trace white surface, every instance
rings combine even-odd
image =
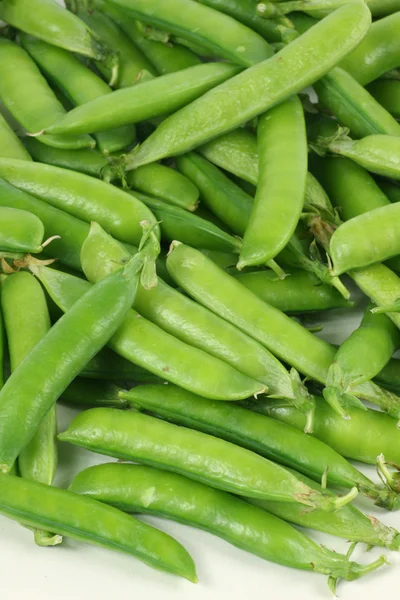
[[[192,555],[196,563],[200,582],[196,585],[152,569],[132,557],[65,539],[63,545],[53,548],[40,548],[35,546],[30,532],[14,522],[0,516],[0,600],[50,600],[92,599],[103,600],[133,598],[144,600],[241,600],[245,598],[283,600],[314,600],[331,597],[325,576],[286,568],[265,561],[238,549],[210,534],[164,520],[146,517],[147,521],[177,538]],[[337,590],[341,600],[360,598],[364,600],[375,600],[383,596],[396,598],[399,582],[400,554],[376,548],[367,554],[364,545],[359,545],[353,555],[354,559],[366,564],[384,552],[392,564],[355,582],[341,582]],[[88,465],[110,460],[66,444],[60,444],[60,461],[56,484],[65,488],[76,473]],[[357,317],[352,313],[345,312],[340,315],[334,314],[324,328],[323,337],[334,343],[338,342],[357,325]],[[400,530],[400,513],[392,514],[374,507],[368,500],[360,500],[357,506]],[[344,553],[349,546],[344,540],[308,531],[308,535],[329,547]],[[61,406],[59,410],[60,431],[64,430],[76,411]],[[368,468],[366,473],[375,478],[373,468]]]

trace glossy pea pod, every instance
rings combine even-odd
[[[184,70],[158,77],[140,84],[122,89],[98,98],[80,107],[76,107],[67,114],[48,126],[43,137],[50,133],[65,134],[75,132],[94,132],[103,131],[169,114],[184,106],[240,71],[240,67],[227,63],[207,63],[194,66]]]
[[[64,210],[79,219],[89,222],[94,221],[98,222],[117,238],[127,243],[138,244],[142,234],[140,222],[144,220],[151,224],[155,224],[155,218],[147,207],[135,197],[107,183],[80,173],[34,162],[0,159],[0,176],[14,186],[21,190],[29,193],[57,208]]]
[[[16,368],[0,392],[0,470],[7,473],[20,452],[32,439],[38,426],[67,386],[84,367],[87,363],[107,342],[121,324],[132,303],[138,282],[138,264],[133,258],[127,265],[89,290],[76,304],[67,315],[63,316],[31,351],[24,361]]]
[[[244,447],[273,461],[294,469],[320,482],[325,479],[328,484],[334,487],[357,488],[359,492],[369,497],[379,505],[388,506],[394,505],[396,501],[396,494],[372,482],[332,448],[313,437],[299,431],[295,428],[235,404],[218,403],[199,397],[175,386],[147,385],[136,387],[129,391],[124,391],[119,395],[133,407],[177,424],[207,433]]]
[[[204,352],[186,344],[164,331],[134,311],[130,310],[122,325],[109,342],[109,347],[123,357],[163,379],[206,397],[219,400],[239,400],[264,391],[265,386],[239,372],[229,365]],[[38,266],[35,272],[48,293],[63,312],[67,312],[92,285],[88,282],[64,273]]]
[[[20,140],[14,132],[4,117],[0,113],[0,155],[9,158],[15,158],[23,160],[31,160],[31,157]]]
[[[21,271],[7,277],[1,284],[1,304],[8,345],[11,373],[15,370],[31,351],[42,339],[50,329],[50,319],[44,294],[39,282],[29,273]],[[57,466],[57,456],[56,437],[57,433],[56,416],[56,409],[54,405],[44,418],[30,442],[20,453],[18,459],[18,466],[21,477],[48,485],[52,485]],[[42,530],[35,530],[35,542],[41,546],[51,546],[59,544],[63,538]]]
[[[349,0],[287,0],[280,5],[275,4],[275,0],[269,2],[263,2],[258,4],[257,8],[260,15],[264,15],[265,18],[275,18],[294,11],[304,11],[309,15],[316,18],[323,18],[332,11],[344,5]],[[400,4],[399,0],[365,0],[365,1],[373,16],[383,16],[400,10]]]
[[[331,406],[338,408],[344,402],[364,409],[364,405],[352,395],[352,389],[358,385],[374,378],[386,365],[394,353],[400,346],[400,332],[393,322],[385,315],[371,313],[371,306],[368,306],[359,327],[342,343],[328,372],[327,383],[323,393],[326,400]]]
[[[267,560],[292,567],[329,574],[331,587],[335,587],[337,579],[341,577],[353,579],[381,564],[382,559],[378,559],[378,563],[364,567],[349,561],[348,557],[338,554],[321,547],[283,521],[262,510],[224,492],[210,488],[201,483],[192,481],[180,475],[160,471],[147,466],[131,465],[105,464],[86,469],[75,477],[70,487],[72,491],[120,508],[125,511],[154,514],[205,530],[216,535],[238,547]]]
[[[28,133],[35,134],[65,115],[66,111],[53,92],[36,65],[25,50],[13,42],[5,38],[0,38],[0,98],[16,120]],[[57,147],[75,149],[95,146],[95,142],[89,135],[46,135],[39,138],[41,142]],[[29,97],[29,104],[25,101]]]
[[[198,205],[199,192],[195,185],[188,179],[180,173],[169,167],[156,163],[150,165],[146,165],[133,171],[128,172],[126,176],[126,182],[128,186],[145,194],[156,197],[170,204],[175,205],[190,211],[195,211]]]
[[[373,96],[394,118],[399,119],[400,117],[400,82],[397,80],[387,80],[381,79],[371,83],[367,88],[368,90]]]
[[[111,350],[105,347],[85,365],[83,369],[79,374],[80,378],[96,380],[117,381],[158,382],[161,380],[152,374],[120,356]]]
[[[71,101],[75,105],[80,105],[112,92],[111,88],[98,76],[80,61],[78,57],[67,51],[27,35],[21,35],[21,44],[51,81],[56,84]],[[134,142],[136,135],[135,126],[127,125],[120,128],[98,133],[95,137],[99,150],[106,155],[123,150]]]
[[[209,56],[218,56],[243,66],[248,67],[268,58],[274,53],[268,43],[258,34],[229,16],[206,6],[200,5],[191,0],[171,0],[167,6],[163,0],[136,0],[132,2],[128,0],[112,0],[112,3],[125,10],[134,17],[151,25],[167,31],[202,47],[209,51]]]
[[[140,314],[183,342],[200,349],[225,362],[246,375],[268,387],[268,393],[275,397],[293,398],[293,402],[307,411],[312,410],[312,403],[305,390],[302,398],[301,389],[296,389],[296,383],[278,360],[263,347],[238,329],[188,298],[158,279],[158,285],[148,291],[139,285],[134,305]],[[81,256],[82,266],[88,280],[94,282],[110,273],[122,262],[126,261],[129,255],[123,247],[104,232],[98,225],[94,224],[82,248]]]
[[[123,392],[123,388],[113,383],[106,381],[97,381],[78,377],[69,385],[59,399],[59,402],[72,406],[83,407],[87,408],[92,407],[102,407],[123,408],[127,408],[127,402],[119,397],[119,392]]]
[[[0,252],[4,253],[24,253],[28,252],[33,254],[40,253],[43,249],[44,227],[40,219],[33,214],[24,210],[2,206],[0,209]]]
[[[138,558],[152,567],[184,577],[193,582],[197,581],[194,563],[187,551],[172,537],[113,508],[104,504],[68,491],[11,476],[0,475],[0,513],[12,519],[17,520],[30,527],[37,528],[47,527],[76,540],[90,543],[129,554]]]
[[[239,271],[246,266],[261,265],[276,257],[287,244],[294,233],[302,211],[306,186],[307,166],[307,142],[303,108],[299,98],[295,96],[260,116],[257,133],[259,160],[259,175],[256,194],[248,225],[244,236],[238,264]],[[282,172],[282,164],[286,165]]]
[[[188,151],[219,135],[234,129],[271,108],[319,79],[334,66],[361,41],[369,28],[371,15],[367,7],[362,3],[349,3],[337,10],[269,59],[248,69],[212,90],[166,119],[135,153],[128,155],[128,165],[132,168],[169,156],[174,156]]]
[[[172,471],[221,490],[244,496],[269,499],[280,502],[295,501],[313,508],[318,506],[327,511],[336,510],[350,501],[357,493],[355,487],[346,497],[329,497],[313,491],[282,467],[250,451],[218,438],[190,429],[178,426],[135,411],[121,411],[109,408],[95,408],[83,412],[73,419],[66,431],[58,435],[60,440],[97,452],[123,459],[159,467],[163,470]]]

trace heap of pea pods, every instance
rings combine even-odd
[[[32,529],[38,546],[57,546],[67,536],[131,554],[155,568],[197,581],[194,559],[175,538],[127,513],[149,513],[198,527],[268,561],[328,575],[333,592],[339,579],[354,580],[385,564],[386,556],[364,565],[318,544],[294,525],[399,552],[400,532],[361,512],[352,502],[360,494],[386,511],[400,509],[400,361],[392,357],[400,347],[400,0],[85,0],[69,0],[64,8],[54,0],[0,0],[0,99],[6,109],[0,119],[0,388],[0,513]],[[67,490],[53,486],[57,465],[57,439],[118,459],[80,471]],[[314,325],[329,311],[345,315],[355,307],[364,310],[360,326],[337,348],[317,336]],[[64,432],[57,434],[57,401],[82,409]],[[363,474],[349,459],[377,466],[380,484]]]

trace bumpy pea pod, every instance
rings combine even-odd
[[[0,251],[4,257],[4,253],[24,253],[28,252],[33,254],[40,253],[43,249],[44,227],[40,219],[36,216],[28,211],[2,206],[0,208]]]
[[[131,310],[120,328],[107,345],[121,356],[165,380],[178,385],[202,396],[218,400],[238,400],[263,392],[265,386],[239,372],[231,366],[200,350],[184,343],[161,329],[140,315],[135,310]],[[66,313],[92,285],[88,282],[67,274],[40,266],[34,269],[36,274],[55,303]]]
[[[323,392],[325,400],[337,411],[340,406],[354,405],[359,408],[366,410],[365,406],[352,394],[352,389],[358,385],[374,378],[385,366],[393,354],[400,347],[400,333],[398,329],[386,315],[373,314],[368,306],[360,326],[341,345],[329,370],[327,380],[327,385]]]
[[[127,265],[92,287],[75,305],[68,314],[61,317],[40,342],[34,347],[26,358],[16,369],[7,381],[0,394],[0,470],[7,473],[20,452],[31,440],[37,428],[62,392],[88,362],[107,342],[121,324],[132,303],[137,287],[142,263],[136,255]],[[49,373],[53,374],[49,380]]]
[[[49,125],[41,138],[50,133],[94,132],[103,131],[165,115],[173,112],[202,95],[208,90],[240,72],[240,67],[227,63],[207,63],[194,66],[179,72],[168,74],[143,83],[122,89],[98,98],[72,110],[64,117],[60,116],[59,120]]]
[[[36,133],[65,115],[66,111],[53,92],[36,65],[25,50],[13,42],[5,38],[0,38],[0,98],[16,120],[29,133]],[[41,142],[57,147],[75,149],[95,146],[95,142],[89,135],[46,135],[39,138]],[[8,3],[2,2],[0,6],[0,15],[2,6]]]
[[[383,564],[383,558],[368,566],[361,566],[349,561],[348,557],[340,555],[321,547],[283,521],[237,498],[176,474],[160,471],[147,466],[135,465],[104,464],[87,469],[77,475],[70,487],[72,491],[120,508],[128,512],[142,512],[157,515],[206,530],[251,553],[276,563],[307,570],[312,570],[329,575],[330,586],[334,588],[338,579],[342,577],[352,579]]]
[[[160,164],[155,163],[150,165],[145,165],[133,171],[128,172],[126,176],[126,183],[132,188],[150,196],[154,196],[170,204],[175,205],[190,211],[195,211],[198,205],[199,191],[195,185],[188,179],[180,173],[173,169]]]
[[[147,207],[136,198],[109,184],[83,174],[74,172],[70,170],[27,161],[1,159],[0,176],[14,186],[33,195],[57,208],[64,210],[74,216],[87,222],[96,221],[121,241],[134,244],[139,243],[142,233],[141,222],[146,221],[151,224],[155,224],[155,218]]]
[[[368,90],[379,103],[398,120],[400,117],[400,80],[380,79],[371,83],[367,88]]]
[[[97,355],[91,359],[78,375],[82,378],[97,380],[119,381],[154,382],[161,382],[158,377],[143,369],[117,354],[111,350],[105,347]]]
[[[106,157],[96,150],[87,148],[78,150],[73,150],[51,147],[44,144],[31,137],[24,138],[24,145],[27,149],[32,157],[35,161],[62,168],[80,172],[96,177],[101,178],[103,173],[107,170],[109,163]],[[16,155],[11,158],[18,158]]]
[[[135,152],[127,156],[128,165],[132,168],[163,158],[184,153],[224,133],[235,129],[318,80],[332,68],[362,40],[370,25],[371,13],[363,2],[347,4],[331,14],[269,59],[250,68],[207,93],[165,120]]]
[[[56,84],[71,101],[75,105],[84,104],[94,99],[111,93],[111,88],[97,75],[86,66],[74,55],[68,51],[46,43],[25,34],[20,37],[22,45],[50,80]],[[98,133],[95,137],[98,147],[102,153],[106,155],[123,150],[134,142],[136,135],[135,127],[130,124],[120,128]]]
[[[31,157],[28,152],[24,147],[24,146],[12,129],[4,117],[0,113],[0,155],[5,157],[21,159],[22,160],[31,160]]]
[[[255,32],[229,16],[220,12],[199,4],[190,0],[171,0],[167,6],[163,0],[136,0],[132,3],[128,0],[112,0],[112,3],[125,10],[134,17],[149,24],[167,31],[202,47],[209,51],[211,56],[218,56],[247,67],[269,58],[273,53],[272,49],[266,41]]]
[[[0,475],[0,512],[7,517],[22,522],[29,527],[53,529],[68,537],[126,553],[136,557],[152,567],[184,577],[193,582],[197,581],[194,563],[187,551],[172,537],[113,508],[104,504],[68,491],[7,475]]]
[[[59,399],[59,402],[72,406],[85,407],[99,407],[126,408],[128,403],[119,397],[119,392],[123,392],[123,388],[115,384],[105,381],[105,382],[86,379],[78,377],[68,386]]]
[[[175,337],[192,346],[196,347],[225,362],[247,376],[268,386],[268,393],[273,396],[292,398],[294,403],[307,412],[312,412],[313,403],[306,390],[299,386],[294,374],[290,375],[279,361],[257,342],[232,325],[167,285],[158,278],[158,285],[150,290],[139,287],[134,304],[139,313]],[[89,235],[82,248],[81,257],[82,267],[89,281],[94,282],[110,273],[121,263],[128,259],[129,255],[123,247],[104,232],[97,224],[93,224]]]
[[[244,266],[264,264],[275,257],[287,244],[294,233],[302,211],[306,184],[307,166],[307,143],[303,109],[300,100],[295,96],[266,113],[260,118],[258,126],[259,176],[256,194],[248,225],[245,233],[237,267],[240,271]],[[284,160],[285,172],[280,171]]]
[[[8,277],[1,283],[1,302],[10,360],[11,373],[15,370],[35,346],[46,335],[50,328],[50,319],[44,294],[39,282],[29,273],[20,271]],[[21,477],[48,485],[52,485],[57,465],[57,457],[56,436],[57,432],[56,417],[56,409],[54,405],[44,418],[30,442],[21,452],[18,458],[18,466]],[[59,536],[36,528],[34,536],[36,543],[41,546],[51,546],[59,544],[63,539]]]
[[[329,485],[350,488],[357,487],[359,492],[373,499],[377,504],[385,506],[395,501],[397,495],[375,484],[365,476],[333,449],[315,438],[299,431],[295,428],[237,405],[210,401],[190,393],[175,386],[147,385],[136,387],[129,391],[122,391],[120,396],[134,407],[174,423],[213,435],[244,447],[273,461],[294,469],[318,481],[326,480]]]
[[[355,487],[346,497],[329,497],[313,491],[282,467],[250,451],[218,438],[190,429],[178,426],[135,411],[121,411],[109,408],[95,408],[80,413],[70,424],[66,431],[59,435],[60,440],[97,452],[123,459],[161,467],[162,470],[172,471],[209,485],[218,489],[246,496],[284,502],[293,501],[312,507],[320,507],[327,511],[336,510],[350,501],[357,493]]]

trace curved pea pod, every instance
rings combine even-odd
[[[43,224],[39,218],[27,211],[8,207],[0,206],[0,251],[15,253],[23,253],[27,252],[35,254],[40,253],[43,249],[44,228]]]
[[[131,310],[120,328],[108,343],[109,347],[123,357],[163,379],[206,397],[219,400],[239,400],[264,391],[265,386],[239,372],[229,365],[192,346],[187,345],[150,322],[135,311]],[[36,267],[35,273],[56,304],[66,313],[91,286],[88,282],[70,275],[41,267]]]
[[[27,35],[21,35],[21,44],[51,81],[56,84],[71,101],[75,105],[80,105],[112,92],[111,88],[97,75],[81,62],[78,57],[67,51]],[[102,153],[106,155],[123,150],[134,142],[136,135],[135,127],[130,124],[120,128],[98,133],[95,137],[98,147]]]
[[[24,138],[24,145],[27,149],[32,157],[35,161],[62,168],[80,172],[96,177],[100,178],[109,165],[107,158],[95,149],[88,148],[77,150],[72,150],[52,147],[44,144],[31,137]],[[12,158],[18,158],[17,156]]]
[[[151,196],[154,196],[168,203],[190,211],[195,211],[198,205],[199,191],[193,183],[183,175],[175,170],[166,166],[155,163],[150,165],[146,165],[135,170],[127,173],[126,178],[127,184],[134,189]]]
[[[295,96],[261,116],[258,126],[259,175],[256,194],[248,225],[244,236],[238,264],[239,271],[246,266],[261,265],[274,258],[287,244],[294,233],[303,208],[307,171],[307,140],[303,109],[300,100]],[[285,170],[281,171],[284,160]]]
[[[69,312],[60,319],[31,351],[24,361],[14,371],[0,392],[0,470],[7,473],[16,458],[32,438],[38,426],[71,381],[75,378],[88,362],[107,342],[121,324],[133,301],[139,278],[137,261],[133,257],[127,265],[88,290]],[[48,373],[52,373],[51,380]]]
[[[264,457],[301,472],[318,481],[326,479],[329,485],[350,488],[357,487],[359,492],[371,498],[377,503],[386,505],[396,498],[395,494],[375,484],[365,476],[333,449],[315,438],[297,430],[296,428],[254,412],[236,404],[219,403],[207,400],[174,386],[148,385],[136,387],[129,391],[124,391],[119,395],[134,407],[171,422],[216,436],[249,449]],[[251,408],[252,403],[248,401]]]
[[[57,208],[64,210],[77,218],[87,222],[96,221],[121,241],[134,244],[139,243],[142,233],[140,222],[144,220],[151,224],[155,224],[155,218],[147,207],[136,198],[109,184],[92,177],[66,169],[25,161],[0,159],[0,176],[14,186],[21,190],[29,193]]]
[[[168,204],[156,198],[153,198],[135,191],[134,194],[149,208],[159,221],[162,238],[169,242],[177,239],[185,241],[196,247],[222,252],[234,252],[238,253],[241,245],[240,240],[222,230],[213,223],[187,211],[179,207]]]
[[[324,108],[329,110],[338,120],[344,126],[350,129],[352,136],[359,138],[376,134],[384,134],[396,136],[400,136],[400,125],[387,109],[380,104],[362,85],[347,72],[339,68],[335,68],[318,82],[313,85],[318,96],[318,100]]]
[[[391,114],[398,120],[400,117],[400,81],[397,80],[381,79],[371,83],[367,87],[368,90],[377,101]]]
[[[20,521],[30,527],[49,527],[68,537],[126,553],[136,557],[152,567],[182,576],[193,582],[197,581],[194,563],[187,551],[172,537],[113,508],[104,504],[68,491],[25,480],[8,475],[0,475],[0,512],[9,518]]]
[[[99,381],[81,378],[82,372],[80,376],[70,383],[59,399],[59,402],[72,406],[85,407],[102,407],[123,408],[127,408],[127,402],[120,398],[118,394],[124,390],[116,384],[105,381]]]
[[[200,5],[191,0],[171,0],[167,6],[163,0],[136,0],[132,3],[128,0],[113,0],[112,3],[123,9],[134,17],[149,24],[167,31],[202,47],[209,51],[209,56],[218,56],[247,67],[266,59],[272,55],[272,49],[266,41],[256,33],[229,16],[205,6]]]
[[[9,158],[15,158],[23,160],[31,160],[31,157],[20,140],[14,132],[4,117],[0,113],[0,155]]]
[[[361,43],[349,54],[344,59],[340,64],[340,67],[349,72],[360,84],[364,86],[378,78],[389,70],[396,68],[400,65],[400,11],[398,8],[397,11],[390,15],[373,23]]]
[[[187,69],[155,78],[137,85],[118,90],[73,109],[65,117],[55,118],[47,126],[43,136],[38,137],[42,140],[49,133],[69,134],[73,132],[94,132],[103,131],[165,115],[173,112],[202,95],[208,90],[240,72],[240,67],[226,63],[207,63],[191,67]]]
[[[36,133],[60,118],[67,112],[57,98],[33,61],[25,50],[13,42],[5,38],[0,38],[0,98],[19,124],[30,133]],[[88,135],[48,135],[39,137],[41,142],[57,147],[75,149],[95,146],[95,141]],[[27,104],[26,98],[30,98]]]
[[[79,414],[70,424],[66,431],[59,435],[60,440],[115,457],[160,467],[162,470],[172,471],[222,490],[231,492],[239,495],[285,502],[294,501],[313,507],[318,506],[328,511],[337,509],[351,500],[358,490],[352,490],[349,495],[339,498],[327,497],[319,493],[315,493],[284,468],[250,451],[220,439],[191,429],[183,428],[135,411],[120,411],[109,408],[94,408]]]
[[[288,276],[284,279],[278,279],[273,271],[257,271],[246,273],[234,274],[235,279],[264,301],[285,313],[301,313],[342,308],[350,308],[355,304],[351,301],[344,299],[340,293],[329,285],[323,284],[314,274],[298,269],[289,270],[285,269]]]
[[[205,530],[216,535],[238,547],[267,560],[292,567],[324,573],[335,579],[342,577],[350,579],[360,576],[364,570],[376,568],[383,560],[378,558],[378,563],[373,566],[363,567],[349,561],[347,557],[339,555],[317,545],[302,533],[296,530],[283,521],[262,510],[228,494],[173,473],[162,472],[147,466],[131,465],[106,464],[88,468],[77,475],[69,488],[77,493],[118,507],[128,512],[141,512],[158,515]]]
[[[262,346],[237,328],[175,290],[158,278],[158,284],[149,291],[139,286],[134,305],[140,314],[167,332],[184,342],[220,359],[246,375],[268,387],[268,393],[275,397],[295,398],[297,389],[289,374],[280,362]],[[82,267],[88,279],[93,282],[115,270],[118,264],[126,261],[129,255],[123,247],[104,232],[97,224],[93,224],[88,237],[83,245],[81,255]],[[300,404],[301,395],[293,401]],[[306,405],[308,398],[304,398]]]
[[[334,12],[284,48],[273,57],[250,68],[207,93],[165,120],[136,151],[127,157],[128,165],[132,168],[169,156],[174,156],[188,151],[219,135],[232,130],[264,112],[319,79],[334,66],[362,40],[370,25],[371,14],[365,4],[356,2],[348,4]],[[318,59],[314,52],[318,47]]]

